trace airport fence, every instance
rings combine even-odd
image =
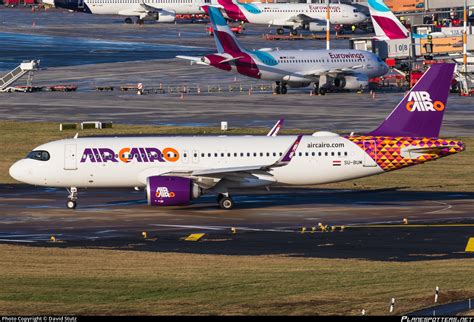
[[[158,86],[144,86],[141,90],[143,94],[157,94],[180,95],[184,94],[193,95],[205,94],[226,93],[244,93],[246,94],[255,92],[260,93],[271,93],[274,91],[275,85],[269,84],[243,84],[233,83],[231,84],[193,84],[165,85],[161,84]],[[121,91],[125,91],[138,92],[138,86],[134,85],[124,85],[119,87]],[[96,88],[96,90],[103,90],[104,86],[100,88]]]

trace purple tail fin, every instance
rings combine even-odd
[[[380,126],[369,134],[375,136],[386,136],[433,137],[438,137],[440,130],[454,71],[455,64],[441,63],[432,65],[386,119]]]

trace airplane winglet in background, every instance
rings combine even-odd
[[[384,0],[368,0],[368,4],[372,21],[373,23],[377,39],[384,40],[406,39],[409,35],[409,32],[406,28],[398,19],[383,1]]]
[[[424,74],[416,84],[395,108],[392,112],[376,130],[372,131],[369,135],[378,136],[385,136],[396,137],[400,136],[436,138],[439,134],[455,68],[455,64],[451,63],[439,63],[431,66]]]
[[[268,132],[267,136],[277,136],[278,133],[283,125],[284,121],[284,120],[282,117],[281,119],[277,121],[270,131]]]

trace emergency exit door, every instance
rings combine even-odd
[[[74,144],[70,144],[65,146],[64,165],[64,169],[67,170],[77,170],[77,146]]]

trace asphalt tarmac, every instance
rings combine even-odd
[[[0,242],[22,244],[34,246],[110,248],[149,251],[236,255],[262,255],[281,254],[291,256],[330,258],[361,258],[375,260],[398,261],[428,260],[454,258],[469,258],[473,255],[463,251],[474,230],[473,193],[435,192],[406,192],[394,190],[364,191],[277,187],[268,192],[256,191],[239,191],[234,194],[236,208],[230,211],[218,210],[214,195],[205,196],[188,206],[181,207],[161,208],[147,206],[143,191],[122,189],[84,190],[79,193],[78,208],[74,210],[65,209],[66,192],[60,189],[50,189],[11,185],[2,185],[0,189]],[[198,242],[183,241],[183,238],[194,233],[205,233],[204,237]],[[318,223],[328,227],[328,232],[322,232]],[[408,218],[408,225],[402,224],[403,218]],[[142,232],[147,232],[147,239],[143,238]],[[55,236],[56,242],[51,242],[51,236]],[[335,231],[331,231],[331,226],[335,226]]]
[[[80,191],[77,210],[72,211],[65,208],[66,194],[65,190],[39,188],[20,185],[1,185],[0,190],[0,242],[53,247],[84,247],[236,255],[252,255],[275,254],[328,258],[358,258],[392,261],[407,261],[473,257],[463,251],[468,238],[474,236],[473,193],[383,190],[378,191],[339,190],[308,188],[275,188],[270,191],[237,191],[234,196],[237,206],[233,211],[224,211],[217,208],[214,196],[205,196],[189,206],[169,208],[147,207],[143,191],[113,189]],[[282,116],[287,120],[284,127],[362,133],[375,128],[390,112],[404,95],[394,90],[375,95],[348,93],[331,93],[325,96],[309,96],[309,88],[290,89],[288,95],[273,95],[267,91],[259,92],[258,86],[271,84],[170,58],[177,54],[196,55],[215,48],[214,40],[205,34],[205,24],[146,24],[142,27],[123,24],[120,18],[88,15],[57,10],[34,12],[23,9],[1,9],[0,14],[0,39],[6,44],[0,48],[0,69],[6,70],[25,58],[41,58],[44,69],[34,73],[34,85],[72,84],[78,86],[78,91],[73,93],[48,92],[0,94],[0,119],[28,121],[79,122],[89,120],[112,121],[116,123],[191,126],[219,126],[220,121],[228,121],[230,127],[266,127]],[[456,137],[474,135],[473,98],[451,96],[441,135]],[[239,38],[247,48],[277,47],[284,48],[324,48],[324,41],[262,41],[262,34],[273,31],[265,27],[248,26],[245,34]],[[201,86],[202,94],[174,93],[141,95],[116,90],[120,85],[142,82],[146,88],[159,87]],[[319,224],[339,226],[334,232],[310,231]],[[192,233],[205,233],[199,242],[183,241],[184,237]],[[333,48],[348,48],[348,41],[332,41]],[[96,86],[116,86],[112,92],[97,92]],[[229,91],[229,87],[242,86],[244,91]],[[409,219],[409,225],[401,225],[403,217]],[[222,91],[208,91],[219,85]],[[53,234],[58,242],[50,242]],[[145,239],[142,234],[145,230],[149,236]],[[256,87],[248,93],[248,86]]]

